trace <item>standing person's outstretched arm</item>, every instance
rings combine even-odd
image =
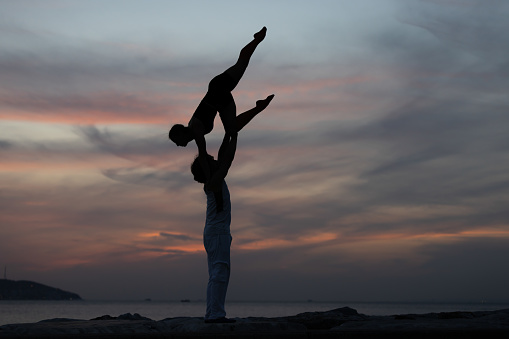
[[[215,192],[220,191],[222,186],[222,182],[227,175],[235,156],[237,143],[238,133],[236,133],[231,136],[226,134],[220,147],[218,158],[218,168],[213,174],[208,184],[206,184],[206,190],[214,191]]]

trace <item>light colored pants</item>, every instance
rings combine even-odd
[[[228,234],[226,235],[204,235],[204,244],[207,254],[209,278],[207,289],[207,303],[205,319],[215,319],[227,316],[224,308],[230,273],[230,248],[232,240],[232,236]]]

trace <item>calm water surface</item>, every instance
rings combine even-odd
[[[10,301],[0,300],[0,325],[18,323],[35,322],[48,319],[59,318],[82,319],[86,320],[105,315],[116,316],[127,313],[136,313],[154,320],[176,317],[203,317],[205,309],[205,302],[201,301],[184,302],[168,301],[48,301]],[[326,311],[347,306],[355,309],[360,313],[371,315],[388,315],[413,313],[418,314],[434,312],[496,310],[509,308],[509,304],[468,303],[455,304],[433,303],[381,303],[329,302],[227,302],[226,309],[229,317],[266,317],[289,316],[305,312]]]

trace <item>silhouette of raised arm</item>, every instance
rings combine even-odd
[[[226,177],[231,166],[235,156],[238,136],[238,133],[236,133],[231,136],[227,134],[225,134],[224,138],[219,150],[218,157],[218,168],[212,175],[209,182],[205,185],[205,189],[207,190],[216,192],[221,191],[222,182]]]

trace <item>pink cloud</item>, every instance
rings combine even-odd
[[[85,96],[74,96],[70,95],[62,96],[28,95],[2,96],[2,105],[11,109],[0,109],[0,119],[11,120],[43,121],[47,122],[81,124],[110,123],[153,124],[168,123],[168,117],[180,110],[179,106],[162,102],[157,98],[148,99],[145,94],[142,100],[140,95],[109,93],[98,93]]]

